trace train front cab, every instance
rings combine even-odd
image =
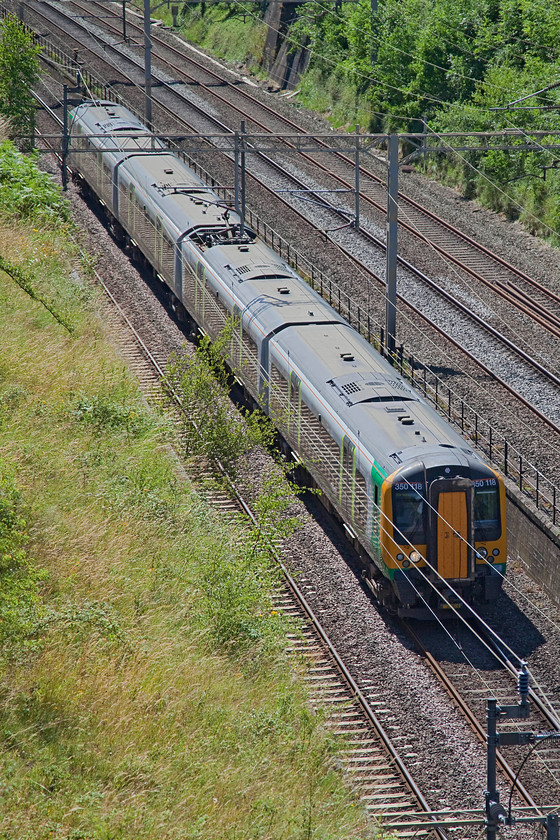
[[[453,475],[450,467],[443,471],[409,470],[396,472],[384,481],[381,494],[382,525],[380,539],[381,554],[385,572],[391,581],[400,616],[433,618],[432,610],[440,615],[451,612],[461,604],[456,592],[469,604],[480,605],[495,600],[501,588],[506,560],[505,493],[503,482],[498,475],[483,465],[469,476]]]

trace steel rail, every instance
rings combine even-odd
[[[410,307],[427,325],[464,354],[486,374],[537,416],[540,420],[555,432],[560,434],[560,428],[483,363],[463,347],[464,346],[422,312],[414,308],[402,295],[398,294],[397,299],[402,303]],[[399,262],[411,272],[418,276],[428,285],[448,299],[450,303],[460,308],[464,308],[462,304],[435,284],[432,280],[403,258],[399,257]],[[371,279],[383,285],[384,281],[365,264],[357,258],[347,254],[350,259]],[[466,313],[483,327],[493,331],[493,328],[481,319],[476,316],[467,309]],[[37,98],[51,114],[58,123],[62,126],[62,121],[36,93]],[[307,223],[308,219],[290,205],[286,204],[302,221]],[[367,234],[383,249],[385,245],[371,234]],[[498,337],[507,342],[508,340],[495,331]],[[267,189],[266,185],[261,185]],[[274,195],[274,191],[269,191]]]
[[[273,543],[269,540],[269,548],[279,565],[291,590],[320,637],[353,695],[362,709],[365,716],[378,734],[402,775],[407,785],[418,801],[429,819],[435,823],[433,829],[443,837],[437,817],[431,810],[376,716],[359,688],[303,595],[279,556]],[[424,654],[430,666],[440,679],[444,677],[447,691],[464,713],[480,739],[485,743],[485,735],[482,728],[432,656],[424,649]],[[102,279],[96,272],[96,277],[131,331],[160,378],[164,377],[164,371],[151,353]],[[236,486],[226,474],[221,464],[217,463],[238,502],[255,527],[258,527],[258,522]],[[538,811],[539,807],[522,785],[518,783],[517,787],[528,806]],[[498,763],[510,780],[515,779],[515,774],[501,754],[498,754]],[[58,121],[58,116],[46,105],[52,117]],[[185,409],[181,406],[182,411],[186,414]],[[431,827],[428,821],[426,828]]]
[[[500,646],[493,634],[488,631],[483,622],[477,622],[477,631],[484,639],[486,643],[494,650],[495,654],[504,667],[512,676],[517,681],[518,670],[511,661],[506,653]],[[549,726],[556,731],[560,731],[560,720],[554,711],[552,711],[530,685],[529,690],[529,696]]]
[[[410,791],[424,811],[427,817],[432,818],[432,811],[422,793],[370,705],[353,678],[333,643],[320,623],[302,592],[280,557],[274,541],[265,533],[261,532],[270,553],[281,570],[293,595],[325,647],[348,688],[362,710],[364,716],[378,735]],[[200,436],[201,433],[179,396],[165,379],[165,372],[142,338],[113,294],[95,268],[93,273],[97,281],[127,327],[134,339],[161,381],[162,386],[173,400],[187,422],[191,423]],[[222,476],[239,506],[255,528],[260,528],[258,520],[251,508],[219,459],[213,457],[212,461]],[[448,837],[435,825],[433,829],[444,840]],[[59,119],[50,108],[46,106],[53,117]],[[432,821],[438,821],[434,815]],[[429,821],[425,828],[430,828]]]
[[[505,300],[518,308],[557,337],[560,337],[560,318],[544,310],[522,290],[514,286],[511,292],[504,282],[499,280],[493,282],[442,247],[415,227],[399,219],[400,224],[417,238],[447,257],[460,268],[501,296]],[[422,215],[495,263],[548,297],[552,301],[560,305],[560,296],[550,290],[477,242],[400,191],[399,198]],[[275,111],[248,92],[234,85],[222,76],[206,66],[203,71],[216,80],[228,85],[232,92],[248,101],[277,120],[301,133],[297,124]],[[211,95],[253,122],[265,131],[271,130],[255,117],[247,114],[210,86],[187,74],[183,68],[167,62],[173,70],[203,88]],[[184,60],[185,58],[200,69],[196,61],[153,33],[152,41]],[[362,166],[359,172],[385,188],[383,180]],[[303,157],[329,175],[333,175],[330,169],[319,163],[308,155],[301,153]],[[353,168],[354,163],[341,152],[330,152]],[[361,197],[383,212],[385,208],[365,194]],[[328,149],[327,144],[316,138],[314,142],[324,149]],[[353,189],[353,185],[346,181],[341,181],[349,190]],[[132,21],[132,26],[142,32],[141,27]],[[162,56],[153,51],[153,55],[166,62]],[[101,6],[95,0],[91,0],[91,6]],[[72,1],[79,8],[84,8],[77,0]],[[285,141],[294,150],[294,145]],[[117,27],[112,27],[114,31],[118,31]]]
[[[466,718],[471,728],[480,742],[486,744],[486,732],[466,702],[462,697],[432,654],[428,651],[419,637],[407,621],[403,621],[402,625],[409,636],[421,652],[429,667],[445,690],[454,701],[462,715]],[[516,777],[516,773],[499,750],[497,750],[496,756],[499,767],[512,785]],[[540,806],[534,801],[531,795],[521,783],[517,781],[516,788],[527,806],[541,814]]]
[[[560,378],[542,365],[535,359],[470,309],[447,291],[410,263],[398,256],[398,262],[436,292],[465,316],[476,323],[520,358],[527,364],[535,369],[556,386],[560,388]],[[534,314],[535,302],[531,300],[531,307],[527,306],[525,301],[516,304],[520,310],[533,317],[541,325],[552,331],[560,338],[560,318],[557,322],[558,329],[543,318],[541,313]],[[508,294],[500,288],[486,280],[484,276],[474,272],[470,272],[481,282],[496,291],[509,302],[516,302],[521,293],[517,289],[513,295]],[[266,128],[263,124],[243,112],[224,97],[207,85],[197,82],[202,87],[211,95],[217,98],[229,107],[257,122],[260,128]],[[520,397],[525,406],[535,411],[540,418],[551,428],[556,432],[560,432],[560,428],[541,413],[528,401]],[[356,258],[349,254],[348,255],[355,263],[361,265],[362,270],[383,287],[384,281]],[[360,232],[368,241],[385,252],[387,246],[367,230]],[[260,152],[259,154],[267,163],[285,176],[286,173],[282,166],[268,156]],[[506,384],[501,378],[494,375],[487,366],[483,366],[486,373],[490,374],[511,393],[517,395],[516,391]],[[233,131],[218,119],[203,112],[204,116],[210,119],[227,133]],[[335,207],[322,196],[315,195],[328,210],[339,213],[339,209]],[[237,87],[226,82],[236,93],[241,93],[260,107],[260,103],[255,98],[243,91],[239,91]],[[186,76],[192,81],[196,81],[194,77],[190,76],[180,67],[170,64],[169,66],[180,75]],[[289,177],[297,183],[300,187],[305,188],[307,184],[291,175]],[[169,47],[161,40],[153,36],[155,40],[170,49],[176,54],[181,54],[173,47]],[[205,71],[217,79],[222,79],[219,75],[205,68]],[[478,364],[478,360],[473,354],[469,354],[470,359]],[[85,8],[76,0],[72,3],[80,8]],[[433,329],[436,325],[428,318],[428,322]],[[264,109],[273,113],[269,106],[263,105]],[[284,118],[279,117],[293,126],[294,124]],[[399,296],[400,300],[406,302],[411,306],[403,297]],[[429,239],[423,238],[427,243],[432,244]],[[93,0],[92,5],[100,5]],[[445,331],[441,330],[442,335],[447,335]],[[415,307],[410,307],[417,311]]]
[[[413,226],[399,218],[399,224],[418,239],[436,250],[474,278],[557,337],[560,337],[560,319],[545,310],[517,286],[510,290],[506,287],[510,284],[499,280],[491,281]],[[511,266],[506,262],[410,198],[399,192],[399,198],[431,221],[460,239],[476,251],[530,284],[555,302],[560,303],[560,298],[541,284]],[[229,87],[231,91],[300,133],[299,127],[291,120],[274,112],[272,108],[256,99],[248,92],[234,85],[209,68],[202,68],[205,73]],[[262,122],[239,108],[229,99],[219,93],[212,87],[191,76],[182,67],[166,62],[176,73],[205,89],[207,93],[266,131],[271,131]],[[353,185],[307,154],[300,152],[301,156],[349,190],[353,190]],[[152,42],[157,43],[167,50],[200,68],[196,61],[152,33]],[[384,181],[363,167],[359,171],[384,189]],[[361,198],[379,211],[384,212],[385,208],[371,197],[364,193]],[[330,151],[348,166],[355,166],[342,152]],[[285,174],[285,170],[261,152],[261,156],[273,167]],[[120,28],[110,25],[105,16],[104,25],[120,35]],[[316,138],[316,144],[326,150],[328,145]],[[83,10],[88,9],[76,0],[72,4]],[[141,27],[132,20],[131,24],[143,35]],[[165,61],[163,57],[153,50],[152,55]],[[90,5],[106,9],[93,0]],[[337,212],[338,208],[326,204],[330,210]],[[293,150],[295,146],[285,140],[286,145]]]
[[[435,324],[421,312],[418,312],[423,321],[453,345],[462,353],[468,357],[492,379],[502,386],[529,410],[544,423],[555,432],[558,433],[558,427],[529,402],[519,395],[515,389],[510,386],[472,355],[466,351],[463,347],[436,324]],[[371,278],[382,284],[384,282],[368,268],[349,255],[349,258],[357,265]],[[309,224],[308,219],[277,196],[275,198],[281,201],[291,212],[296,214],[304,223]],[[351,300],[345,292],[344,295],[347,299],[347,305],[350,306]],[[413,309],[400,295],[399,299],[404,302]],[[359,321],[359,306],[358,308],[358,323]]]
[[[535,414],[541,422],[548,426],[551,430],[560,435],[560,427],[540,411],[493,371],[489,368],[421,310],[417,310],[403,295],[397,292],[397,300],[411,308],[417,316],[421,317],[427,325],[448,341],[465,355],[484,372],[520,402],[526,408]],[[457,300],[445,290],[440,288],[433,280],[403,258],[398,256],[399,263],[460,310],[506,345],[511,345],[509,349],[521,356],[529,364],[537,369],[555,384],[560,386],[560,379],[543,367],[505,337]],[[356,257],[347,255],[370,279],[383,286],[385,282],[372,269]],[[381,248],[386,248],[384,244],[368,231],[367,236]],[[285,202],[287,207],[297,214],[303,222],[309,223],[305,216]],[[61,120],[56,116],[57,121],[62,124]]]
[[[525,362],[558,387],[560,387],[560,378],[547,369],[519,347],[463,304],[446,290],[440,287],[430,278],[403,258],[399,257],[398,262],[409,271],[435,291],[464,315],[490,334]],[[486,374],[490,376],[510,393],[521,401],[524,406],[534,412],[539,419],[555,432],[560,433],[560,427],[541,412],[476,357],[451,338],[446,331],[441,328],[405,299],[402,295],[398,295],[398,299],[405,303],[427,323],[465,353],[470,360],[481,367]],[[347,252],[344,253],[373,280],[383,288],[385,281],[357,258]],[[210,120],[224,132],[231,133],[231,129],[215,117],[207,114],[203,109],[188,101],[188,105],[201,112],[205,118]],[[309,223],[308,219],[254,176],[252,176],[258,185],[265,188],[282,202],[303,221]],[[370,242],[382,250],[386,249],[385,244],[368,231],[362,231],[362,235]],[[286,172],[282,166],[263,153],[259,153],[266,163],[286,176]],[[322,196],[318,195],[318,199],[325,208],[336,213],[341,212]],[[299,187],[305,188],[306,184],[295,176],[288,175]],[[166,106],[160,106],[176,119],[176,114]],[[161,84],[170,89],[175,96],[178,92],[165,82]],[[219,150],[229,159],[227,152]],[[215,94],[211,89],[207,88],[210,93]]]

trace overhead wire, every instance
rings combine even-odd
[[[468,289],[470,293],[478,299],[480,303],[488,309],[488,303],[482,299],[475,286],[468,283],[459,272],[459,269],[439,251],[435,247],[429,240],[424,240],[432,252],[435,259],[441,261],[449,272],[461,283]],[[411,227],[417,229],[413,218],[406,211],[405,207],[399,203],[399,214],[403,216]],[[508,323],[500,313],[491,309],[496,318],[506,327],[508,327]],[[523,426],[524,428],[529,429],[528,424],[521,418],[515,414],[516,423]],[[555,452],[560,452],[560,445],[555,445],[551,442],[547,442],[548,446]],[[470,374],[466,374],[472,383],[480,390],[481,386]],[[540,350],[533,350],[537,357],[541,355]],[[488,388],[481,388],[489,396]]]
[[[405,322],[412,331],[418,333],[437,353],[441,353],[441,348],[436,341],[428,332],[421,329],[411,316],[401,310],[400,315],[401,320]],[[496,402],[496,396],[489,385],[477,381],[470,371],[461,368],[461,372],[471,385],[491,403]],[[532,431],[527,421],[523,420],[519,415],[513,413],[513,409],[503,405],[500,412],[504,415],[504,410],[508,412],[517,424],[528,431]],[[560,453],[560,444],[556,445],[550,440],[543,440],[541,444],[556,454]],[[362,270],[358,265],[354,269],[364,282],[372,286],[372,281]],[[374,289],[382,300],[388,301],[387,291]],[[340,252],[348,258],[344,249],[329,236],[330,240]],[[449,386],[450,393],[460,401],[464,399],[461,395]],[[424,366],[430,369],[430,365],[423,362]],[[455,270],[453,266],[448,266],[451,270]],[[422,361],[417,356],[417,361]]]
[[[434,572],[441,581],[445,582],[445,579],[441,576],[437,570],[433,568],[434,567],[429,564],[428,564],[433,572]],[[508,647],[508,649],[512,654],[514,656],[518,658],[516,654]],[[498,638],[495,633],[491,631],[493,635],[497,637]],[[467,606],[465,602],[463,600],[463,604]],[[503,640],[500,640],[501,643],[504,644]],[[446,602],[450,605],[451,606],[450,602]],[[491,630],[489,629],[486,624],[487,629]],[[94,98],[93,96],[92,94],[92,98]],[[428,581],[429,582],[431,583],[432,582]]]
[[[393,85],[377,78],[372,74],[363,73],[358,70],[353,70],[354,75],[370,81],[374,81],[398,92],[417,99],[425,98],[440,105],[447,106],[455,105],[456,103],[443,100],[425,92],[415,92]],[[528,217],[532,218],[554,235],[558,233],[528,210],[518,201],[492,181],[484,172],[468,161],[463,156],[459,155],[465,163],[498,191],[502,195],[509,200],[522,211],[526,211]],[[330,64],[334,67],[338,66],[337,61],[324,55],[310,47],[306,47],[310,54],[318,57],[323,61]],[[489,107],[476,106],[467,102],[461,103],[461,107],[479,114],[489,112]],[[409,122],[411,116],[376,111],[377,116],[388,117]],[[262,21],[252,10],[243,5],[242,0],[237,0],[236,5],[242,8],[245,13],[257,21]],[[287,35],[271,25],[271,29],[291,41],[296,46],[301,46],[300,41]],[[420,62],[425,60],[421,57],[401,50],[395,47],[395,49],[406,54]],[[308,0],[320,6],[322,10],[331,14],[336,14],[331,10],[326,9],[320,5],[319,0]],[[427,126],[428,130],[436,136],[441,137],[436,131]],[[454,151],[452,145],[448,144],[450,152]],[[496,87],[500,90],[508,90],[502,88]]]
[[[254,18],[257,20],[260,20],[260,18],[244,6],[243,7],[242,0],[239,0],[239,2],[235,4],[241,6],[242,6],[244,10],[246,10],[248,14],[249,14]],[[319,5],[322,10],[323,9],[325,8],[322,5],[321,7],[319,2],[318,4],[318,0],[310,0],[310,1],[315,3],[315,5]],[[480,172],[481,175],[483,175],[482,171],[473,166],[473,168],[476,172]],[[276,29],[273,28],[275,27],[271,27],[272,29],[280,34],[280,30]],[[324,10],[326,11],[332,14],[333,14],[333,12],[329,10]],[[330,60],[325,58],[327,57],[322,56],[320,56],[323,58],[328,61]],[[444,258],[443,257],[443,255],[439,254],[440,259]],[[487,180],[489,180],[490,183],[494,183],[489,179],[487,177]],[[504,192],[503,191],[501,192],[505,195],[509,195]],[[430,129],[428,130],[432,131],[434,130]],[[496,188],[499,189],[497,186],[496,184]],[[310,51],[313,52],[313,50]],[[440,101],[444,102],[441,100],[440,100]],[[436,133],[434,132],[433,132],[434,134]],[[519,205],[520,207],[522,206],[520,205]],[[435,135],[438,136],[440,135]],[[471,290],[472,292],[472,287]]]
[[[487,626],[489,625],[485,625],[487,630],[488,630],[497,638],[498,638],[501,644],[503,645],[505,644],[503,640],[499,639],[500,638],[491,630],[492,629]],[[435,574],[439,577],[441,581],[445,581],[445,580],[440,574],[439,576],[439,572],[432,567],[434,566],[430,566],[430,567]],[[519,660],[520,659],[514,651],[506,645],[511,654]],[[438,65],[430,65],[439,69],[446,69],[444,68],[438,67]],[[433,586],[432,582],[426,577],[426,578],[431,585]],[[426,600],[420,594],[420,596],[424,602]],[[467,603],[465,602],[463,602],[464,605],[469,606],[465,604]],[[462,75],[460,74],[453,74],[456,75]],[[404,117],[400,117],[400,118],[405,119]],[[464,652],[463,650],[463,655],[465,655]],[[475,550],[473,545],[473,550]],[[442,102],[440,99],[439,102]],[[472,667],[472,663],[468,663],[471,664]],[[449,604],[450,606],[452,605],[450,604]],[[479,676],[481,676],[480,673]],[[238,4],[241,5],[243,4]],[[429,565],[431,564],[426,564]]]
[[[446,593],[439,590],[425,573],[422,567],[415,564],[413,568],[426,583],[430,585],[452,613],[464,624],[467,629],[496,660],[501,663],[499,655],[466,619],[462,612],[458,611],[455,604],[447,597]],[[456,590],[452,590],[454,598],[458,599],[463,607],[481,624],[489,635],[521,665],[525,662],[525,658],[515,652]],[[428,603],[425,597],[415,584],[412,576],[408,576],[407,580],[433,617],[444,629],[467,662],[472,666],[486,688],[488,685],[482,675],[466,655],[463,649],[449,633],[437,613]],[[544,705],[548,707],[552,718],[556,720],[560,729],[560,722],[558,715],[532,671],[528,669],[533,685],[533,690],[537,693]],[[393,522],[389,522],[384,532],[395,545],[400,547],[404,539],[412,549],[417,550],[400,529]],[[423,499],[439,519],[450,528],[473,550],[476,558],[479,552],[446,521],[429,503],[427,499]],[[443,584],[452,589],[436,568],[421,554],[422,559],[430,570]],[[380,515],[380,520],[386,521],[386,516],[381,510],[379,506],[375,505]],[[401,537],[401,542],[397,543],[395,539],[395,533]],[[401,480],[405,483],[410,483],[405,479]],[[417,493],[416,488],[410,486]],[[391,528],[392,533],[387,529]],[[550,771],[554,776],[554,771]]]
[[[92,99],[94,99],[95,98],[92,92],[90,91],[89,90]],[[437,135],[435,136],[438,136],[441,141],[442,138]],[[432,65],[436,67],[438,66],[436,65]],[[439,69],[443,69],[445,68],[441,68]],[[313,1],[316,2],[316,0]],[[241,5],[240,3],[239,5]],[[433,133],[435,134],[435,132]]]

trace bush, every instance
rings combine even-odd
[[[228,326],[213,344],[206,336],[193,355],[177,359],[170,365],[166,374],[166,385],[180,396],[183,406],[187,407],[189,414],[184,429],[184,440],[188,455],[204,455],[212,461],[218,461],[229,476],[235,476],[241,458],[258,444],[267,445],[272,443],[275,434],[271,422],[259,411],[245,412],[243,419],[233,410],[227,396],[230,380],[224,359],[232,326]]]
[[[0,146],[0,214],[8,219],[20,219],[44,227],[55,228],[69,221],[69,208],[59,189],[53,182],[48,174],[40,171],[36,166],[37,155],[26,156],[17,150],[11,141],[4,141]]]

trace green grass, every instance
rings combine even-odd
[[[250,10],[246,14],[231,6],[210,5],[203,10],[201,6],[193,7],[179,7],[178,28],[182,36],[224,60],[243,63],[248,70],[261,77],[266,75],[261,66],[266,38],[267,27],[257,16],[257,12]],[[172,17],[168,8],[162,7],[156,14],[170,26],[172,22]],[[144,13],[141,4],[136,3],[139,14]]]
[[[0,465],[24,523],[18,545],[26,553],[23,574],[34,607],[4,645],[0,659],[0,786],[2,801],[1,840],[107,840],[111,838],[235,838],[330,839],[372,836],[359,807],[330,761],[340,748],[310,707],[299,675],[302,665],[284,654],[286,622],[273,608],[269,594],[278,573],[252,534],[213,511],[179,469],[167,446],[171,432],[165,418],[150,413],[95,316],[97,294],[78,278],[84,267],[61,231],[2,225],[0,253],[12,272],[0,272]]]
[[[298,100],[301,105],[319,113],[326,117],[333,126],[354,132],[357,123],[363,133],[371,130],[370,123],[372,119],[371,110],[366,99],[359,96],[354,85],[346,78],[344,71],[335,67],[328,71],[315,65],[311,65],[301,78],[299,85],[300,93]]]

